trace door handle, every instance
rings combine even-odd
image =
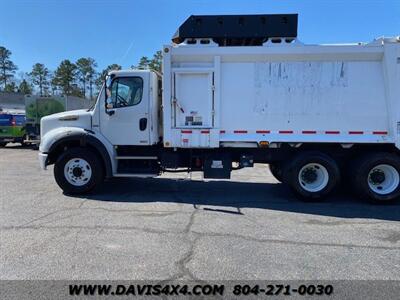
[[[142,131],[146,130],[147,126],[147,118],[141,118],[139,122],[139,127],[141,131]]]

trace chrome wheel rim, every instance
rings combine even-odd
[[[381,164],[376,166],[372,168],[368,175],[368,185],[371,190],[377,194],[382,195],[386,195],[391,193],[397,189],[400,183],[400,177],[399,173],[393,166],[385,164]]]
[[[72,185],[77,186],[82,186],[88,183],[92,175],[92,169],[89,163],[85,160],[81,158],[73,158],[68,161],[65,165],[64,170],[64,176],[67,181]]]
[[[325,188],[328,184],[329,180],[329,174],[327,170],[323,165],[316,163],[309,163],[301,168],[298,177],[299,182],[301,187],[305,190],[309,192],[319,192]]]

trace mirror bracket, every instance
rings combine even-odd
[[[106,109],[106,113],[110,116],[111,116],[115,114],[115,111],[114,110],[110,110]]]

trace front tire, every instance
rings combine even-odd
[[[340,172],[337,163],[329,156],[323,153],[315,151],[310,151],[308,152],[300,153],[291,161],[287,165],[283,173],[284,175],[284,181],[289,184],[296,195],[300,198],[307,201],[316,201],[321,200],[329,195],[338,184],[340,181]]]
[[[97,154],[85,148],[71,148],[65,152],[60,156],[55,164],[54,171],[55,180],[62,190],[67,194],[83,194],[88,192],[95,188],[98,184],[102,182],[104,175],[102,164]]]
[[[373,154],[368,154],[360,158],[356,161],[351,169],[352,173],[352,185],[356,193],[360,198],[367,199],[375,203],[383,204],[392,202],[396,199],[400,197],[400,156],[390,153],[375,153]]]

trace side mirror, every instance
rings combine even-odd
[[[111,88],[112,81],[112,77],[109,75],[106,76],[105,85],[107,89]]]
[[[105,112],[110,116],[112,116],[115,112],[113,109],[113,103],[111,97],[111,90],[112,80],[114,77],[114,75],[107,75],[105,79]]]
[[[113,108],[113,103],[111,98],[107,98],[106,100],[105,109],[106,113],[111,116],[112,115],[116,112],[113,110],[114,106]]]
[[[113,109],[113,104],[111,98],[107,98],[106,101],[106,109]]]

